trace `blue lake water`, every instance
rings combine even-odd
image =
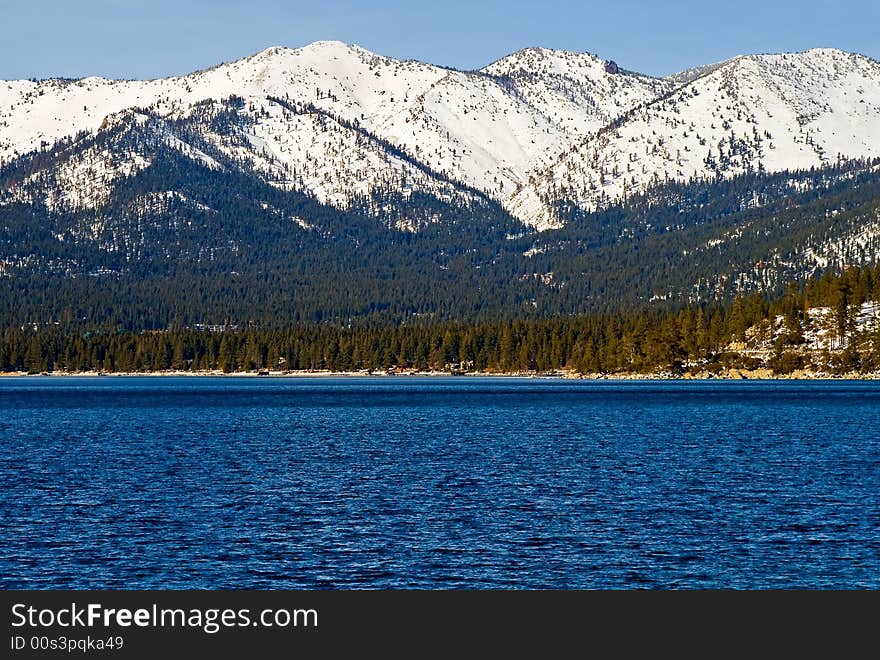
[[[865,382],[582,382],[536,379],[450,378],[319,379],[237,378],[33,378],[0,378],[0,585],[4,588],[238,588],[269,589],[356,588],[880,588],[880,384]]]

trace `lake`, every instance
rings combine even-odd
[[[880,588],[880,383],[857,381],[578,381],[526,378],[448,378],[0,377],[0,585],[4,588],[247,589],[525,589]]]

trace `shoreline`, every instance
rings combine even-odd
[[[647,380],[655,381],[664,380],[682,381],[687,380],[707,381],[712,380],[732,381],[741,380],[880,380],[880,372],[866,373],[852,372],[837,374],[799,370],[786,374],[776,374],[768,369],[745,370],[741,369],[731,369],[717,374],[704,371],[695,373],[649,372],[588,373],[584,374],[561,370],[553,372],[472,372],[424,371],[411,370],[395,372],[360,370],[356,371],[301,370],[224,372],[219,370],[197,371],[184,371],[114,372],[92,371],[68,372],[58,371],[37,373],[19,372],[0,372],[0,378],[60,378],[76,377],[80,378],[179,377],[273,378],[457,378],[509,378],[528,379],[614,381]]]

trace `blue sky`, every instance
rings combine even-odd
[[[300,46],[320,39],[339,39],[397,58],[412,58],[465,69],[478,68],[510,52],[533,45],[597,53],[629,69],[660,75],[746,53],[790,51],[826,46],[859,52],[880,60],[880,0],[740,0],[736,2],[615,0],[602,2],[554,0],[540,2],[439,0],[435,2],[319,0],[287,2],[279,0],[0,0],[0,79],[98,75],[110,77],[145,78],[179,74],[242,57],[272,45]]]

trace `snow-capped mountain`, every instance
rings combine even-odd
[[[493,76],[507,86],[509,90],[552,121],[564,133],[583,136],[597,131],[628,111],[675,89],[674,82],[622,70],[614,61],[602,59],[592,54],[535,48],[527,48],[499,60],[482,69],[483,73]]]
[[[170,120],[186,119],[210,101],[219,102],[234,96],[240,98],[236,135],[203,131],[201,136],[226,154],[247,161],[279,186],[295,188],[344,209],[353,195],[368,193],[381,183],[435,193],[456,183],[481,191],[502,203],[528,182],[529,173],[561,156],[584,136],[630,108],[654,97],[669,84],[642,76],[614,72],[596,57],[530,49],[495,63],[482,72],[461,72],[412,61],[401,62],[338,42],[317,42],[301,49],[270,48],[251,57],[183,77],[145,81],[113,81],[97,78],[77,80],[15,81],[0,83],[0,160],[6,161],[84,132],[95,133],[148,114]],[[87,186],[81,174],[92,165],[59,165],[73,176],[55,179],[59,186],[70,188],[48,196],[89,202],[107,195],[95,190],[119,178],[108,174],[106,162],[119,160],[115,155],[88,153],[81,156],[97,167],[96,179]],[[525,73],[536,59],[547,68],[539,83]],[[117,168],[122,176],[138,164],[128,161]],[[182,143],[169,141],[168,147],[185,148]]]
[[[563,203],[589,210],[650,190],[657,182],[733,175],[751,170],[778,171],[822,166],[843,158],[880,156],[880,64],[866,57],[823,48],[795,54],[744,56],[661,79],[626,71],[613,62],[590,54],[529,48],[503,58],[476,72],[463,72],[414,61],[399,61],[339,42],[318,42],[299,49],[273,47],[246,58],[181,77],[142,81],[85,79],[0,82],[0,164],[9,165],[26,154],[66,145],[6,184],[5,200],[41,199],[51,209],[96,208],[129,177],[149,166],[153,155],[118,140],[79,149],[88,139],[124,127],[147,126],[162,149],[173,149],[208,167],[233,167],[255,173],[279,189],[298,191],[341,210],[387,190],[470,203],[477,196],[499,203],[521,222],[540,230],[562,224],[556,208]],[[418,230],[409,219],[383,217],[388,225]],[[380,203],[373,210],[378,217],[385,213]]]
[[[509,201],[508,206],[519,218],[527,214],[536,225],[555,224],[553,204],[563,200],[589,210],[646,191],[659,182],[733,176],[751,170],[775,172],[825,166],[840,159],[880,157],[880,63],[866,57],[830,49],[815,49],[803,53],[747,56],[673,76],[668,80],[678,84],[672,92],[629,112],[584,139]]]

